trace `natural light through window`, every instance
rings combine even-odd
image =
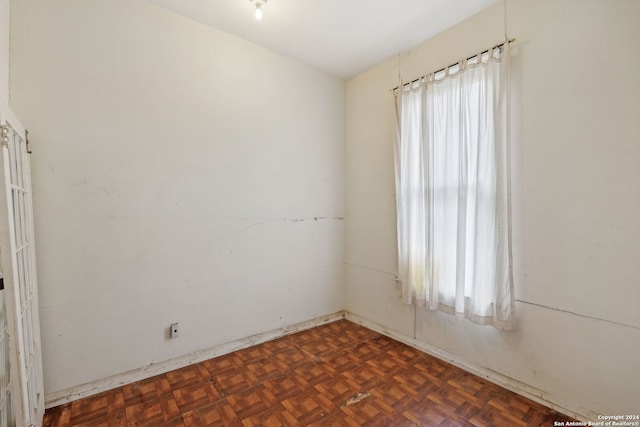
[[[433,74],[396,91],[397,121],[396,158],[396,189],[397,193],[399,277],[402,284],[404,302],[452,313],[459,317],[466,317],[479,324],[491,324],[502,329],[514,328],[510,233],[508,147],[508,64],[499,48],[486,53],[443,71]]]

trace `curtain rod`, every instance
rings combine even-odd
[[[496,45],[489,49],[483,51],[478,54],[475,54],[467,58],[468,61],[479,55],[481,55],[489,52],[490,49],[498,48],[504,46],[505,42]],[[406,83],[402,84],[402,87],[413,84],[428,76],[429,75],[423,75]],[[432,74],[436,74],[454,66],[459,65],[461,61],[452,64],[446,67],[440,69]],[[397,86],[389,91],[394,92],[400,88],[400,86]],[[508,39],[508,43],[513,43],[517,39],[513,38],[509,40]],[[433,73],[428,73],[431,74]]]

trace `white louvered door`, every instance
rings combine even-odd
[[[44,411],[44,396],[42,370],[38,297],[35,257],[30,164],[25,130],[9,110],[0,110],[0,123],[2,131],[0,171],[0,226],[0,242],[4,288],[1,299],[4,303],[4,313],[0,315],[0,328],[5,317],[3,341],[4,349],[0,349],[0,393],[0,398],[8,410],[13,405],[13,421],[10,415],[5,422],[5,407],[0,418],[0,426],[4,427],[3,421],[8,425],[41,427]],[[9,364],[10,381],[4,375]],[[6,361],[6,347],[7,336],[9,357]]]

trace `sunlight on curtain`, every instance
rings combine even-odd
[[[397,122],[396,153],[396,176],[399,279],[402,285],[403,301],[465,317],[478,324],[490,324],[501,329],[515,328],[510,239],[510,215],[508,154],[508,60],[503,60],[499,49],[495,49],[427,78],[420,82],[396,91]],[[509,58],[507,48],[503,56]]]

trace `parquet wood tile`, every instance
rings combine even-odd
[[[255,346],[246,349],[240,350],[236,352],[237,357],[241,359],[241,360],[245,365],[270,359],[273,354],[269,348],[264,346]]]
[[[351,418],[346,414],[340,410],[328,415],[320,417],[317,421],[308,424],[308,426],[317,427],[359,427],[359,425]]]
[[[242,425],[246,427],[270,426],[277,427],[288,427],[301,426],[300,422],[288,411],[280,405],[279,405],[254,415],[252,415],[242,420]]]
[[[211,375],[205,367],[201,364],[197,364],[169,372],[165,375],[172,389],[185,387],[207,381],[211,378]]]
[[[244,365],[241,359],[235,353],[231,353],[226,355],[220,356],[216,358],[207,360],[201,363],[209,373],[212,376],[219,376],[227,374],[232,374],[238,369],[243,367]]]
[[[66,404],[52,409],[47,410],[45,414],[43,424],[46,426],[50,426],[54,427],[57,426],[66,427],[71,425],[71,404]]]
[[[183,427],[225,426],[240,427],[273,426],[337,426],[342,427],[365,426],[457,426],[462,427],[553,426],[554,421],[571,421],[568,417],[380,334],[345,320],[341,320],[196,364],[48,410],[45,414],[44,427],[119,427],[148,426]]]
[[[260,384],[250,389],[248,389],[230,396],[227,400],[237,415],[242,419],[265,412],[272,408],[280,403],[276,397],[262,384]]]
[[[271,358],[253,362],[247,365],[247,367],[255,376],[260,382],[268,379],[277,377],[287,373],[289,366],[284,362],[272,356]]]
[[[186,425],[184,421],[182,416],[178,416],[178,417],[172,419],[168,421],[163,422],[160,424],[164,427],[186,427]]]
[[[156,399],[164,395],[171,394],[171,385],[166,377],[156,377],[125,385],[122,388],[126,406],[130,406],[136,403],[141,403],[145,401]]]
[[[129,406],[125,409],[127,425],[132,426],[147,426],[160,425],[180,416],[180,410],[178,405],[172,395],[167,395],[156,399],[147,401]],[[72,423],[75,423],[75,419],[72,416]]]
[[[311,387],[317,384],[328,380],[335,376],[336,371],[332,368],[330,364],[324,363],[313,363],[297,368],[293,372],[297,379],[303,383],[307,387]]]
[[[461,427],[465,425],[466,420],[445,409],[426,401],[421,401],[403,413],[403,416],[417,425],[427,427],[452,426]]]
[[[381,385],[372,389],[371,394],[389,403],[395,412],[401,414],[403,413],[415,405],[421,398],[420,394],[414,390],[406,387],[402,384],[395,381],[389,381]]]
[[[310,389],[301,395],[292,397],[281,402],[282,405],[303,425],[307,425],[318,421],[332,412],[336,407],[334,403],[321,393],[314,389]]]
[[[243,366],[230,373],[215,377],[215,385],[220,394],[224,397],[233,395],[233,394],[241,392],[253,386],[259,382],[257,377],[245,366]]]
[[[300,367],[319,360],[319,358],[313,356],[303,351],[299,347],[294,347],[287,351],[277,354],[276,358],[286,364],[287,364],[290,369]]]
[[[373,395],[369,395],[358,402],[341,408],[342,410],[360,425],[375,425],[375,423],[384,422],[380,425],[392,425],[392,421],[394,417],[394,409],[386,402],[382,399],[380,399]]]
[[[384,381],[384,374],[382,371],[368,367],[366,364],[357,369],[344,372],[340,374],[351,386],[360,390],[368,390],[383,383]]]
[[[102,419],[107,418],[121,418],[125,408],[124,395],[122,391],[102,393],[85,399],[72,402],[70,414],[71,418],[78,424],[84,424],[91,425],[97,423]]]
[[[352,370],[357,368],[360,364],[349,357],[343,352],[325,356],[322,359],[325,363],[330,364],[335,371],[336,375],[343,372]]]
[[[341,377],[336,378],[332,378],[314,386],[314,388],[331,401],[334,405],[339,406],[360,392],[360,387],[354,387],[343,378]]]
[[[174,398],[179,407],[181,412],[187,412],[191,410],[206,406],[221,399],[221,395],[217,390],[212,383],[208,382],[198,383],[175,389],[173,393]]]
[[[263,384],[277,400],[281,401],[300,394],[304,393],[307,384],[299,378],[291,375],[286,375],[274,378],[265,381]]]
[[[242,426],[241,420],[228,402],[224,399],[214,404],[197,409],[183,414],[182,417],[184,424],[188,427],[219,426]]]

